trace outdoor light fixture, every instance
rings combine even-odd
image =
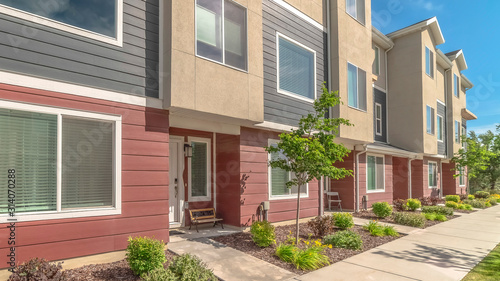
[[[184,143],[184,149],[185,157],[191,158],[192,156],[192,147],[193,149],[192,145],[186,143],[185,145]]]

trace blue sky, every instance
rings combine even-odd
[[[463,72],[475,86],[467,92],[467,108],[477,115],[479,119],[468,122],[468,131],[473,130],[477,133],[482,133],[488,130],[495,131],[495,125],[500,123],[500,48],[500,30],[499,26],[500,16],[500,0],[483,0],[479,1],[461,0],[372,0],[372,24],[385,34],[429,18],[437,16],[446,43],[436,46],[445,53],[462,48],[469,68]]]

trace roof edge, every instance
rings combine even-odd
[[[445,40],[438,22],[437,17],[432,17],[432,18],[420,22],[401,29],[388,34],[387,33],[387,37],[391,39],[395,39],[417,31],[423,30],[421,29],[425,28],[430,27],[433,36],[435,41],[436,45],[444,44]]]
[[[393,47],[394,45],[394,43],[390,38],[383,34],[383,33],[373,26],[372,27],[372,41],[379,45],[385,49],[388,49]]]

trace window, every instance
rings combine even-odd
[[[275,199],[288,199],[297,197],[298,188],[295,186],[288,188],[285,183],[291,180],[294,176],[292,172],[287,172],[279,168],[274,168],[268,167],[269,179],[269,198],[274,200]],[[270,160],[276,160],[284,157],[284,155],[280,153],[272,153],[268,156]],[[301,187],[301,197],[308,197],[308,185]],[[273,140],[269,139],[269,145],[276,145],[277,140]]]
[[[373,156],[371,155],[367,155],[367,191],[370,192],[385,191],[385,181],[384,176],[385,178],[384,165],[384,157]]]
[[[459,78],[455,73],[454,75],[454,95],[455,97],[459,97],[459,93],[460,89]]]
[[[376,135],[382,136],[382,108],[381,104],[377,103],[375,103],[375,109]]]
[[[288,94],[309,101],[314,101],[316,94],[316,52],[297,42],[279,33],[277,35],[277,48],[278,52],[277,56],[278,60],[278,79],[277,84],[278,92]]]
[[[60,1],[44,1],[22,0],[0,0],[0,12],[41,24],[94,39],[121,46],[122,42],[122,22],[123,0],[107,1],[88,1],[82,0]]]
[[[433,52],[428,48],[426,47],[425,51],[426,61],[426,74],[433,78],[434,72],[434,60],[433,56],[434,56]]]
[[[361,23],[365,25],[365,1],[363,0],[346,0],[346,12]]]
[[[462,136],[466,136],[467,135],[466,130],[467,129],[463,126],[462,125],[462,130],[461,134]],[[462,141],[462,147],[465,148],[466,146],[466,142]]]
[[[437,137],[438,141],[443,141],[443,130],[444,126],[443,117],[439,115],[437,115]]]
[[[374,46],[373,48],[374,52],[374,61],[372,66],[372,70],[373,74],[378,75],[380,74],[380,51],[378,47]]]
[[[456,143],[460,143],[460,122],[459,122],[455,120],[455,141]]]
[[[367,111],[366,110],[367,103],[366,98],[366,72],[353,65],[348,62],[348,105],[355,108]]]
[[[243,70],[247,70],[247,15],[246,9],[232,1],[224,0],[196,0],[196,51],[197,55],[211,60]]]
[[[464,169],[465,168],[461,167],[459,169],[459,186],[465,186],[465,176]]]
[[[431,107],[427,105],[426,109],[427,117],[427,121],[426,130],[428,134],[432,134],[433,135],[435,131],[434,111],[435,110]]]
[[[211,152],[210,139],[202,138],[197,138],[191,137],[188,141],[192,148],[192,157],[188,157],[188,163],[189,169],[188,173],[189,191],[188,201],[210,201],[211,197],[211,179],[210,175],[211,171]]]
[[[429,188],[433,188],[437,187],[437,163],[435,162],[430,162],[429,160],[428,165],[428,184]]]
[[[19,220],[29,221],[33,220],[120,214],[121,210],[121,159],[121,117],[28,105],[5,102],[0,102],[0,141],[2,145],[0,151],[0,169],[4,170],[15,169],[16,189],[15,212]],[[0,222],[6,217],[7,202],[0,202]],[[3,185],[0,189],[0,193],[7,194],[7,186]]]

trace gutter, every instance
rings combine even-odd
[[[449,90],[448,82],[449,84],[448,74],[451,70],[451,68],[450,68],[446,70],[445,71],[445,76],[444,74],[445,84],[445,106],[446,120],[445,125],[444,132],[443,132],[446,137],[446,156],[449,157],[449,147],[450,141],[449,143],[448,129],[448,125],[449,121],[448,118],[449,114],[448,113],[450,109],[448,103],[448,94]]]
[[[385,77],[386,97],[386,120],[385,124],[386,132],[386,140],[387,144],[390,144],[389,135],[389,125],[388,127],[389,114],[390,110],[389,109],[389,90],[388,77],[389,73],[388,68],[388,54],[394,47],[394,43],[390,48],[385,51],[385,70],[386,74]]]
[[[355,157],[356,157],[355,174],[355,182],[356,180],[355,187],[355,211],[356,213],[359,212],[359,157],[361,154],[365,154],[367,151],[367,145],[365,144],[363,144],[363,151],[358,152]]]
[[[410,158],[412,159],[408,159],[408,192],[408,198],[412,198],[412,169],[411,162],[417,158]]]

